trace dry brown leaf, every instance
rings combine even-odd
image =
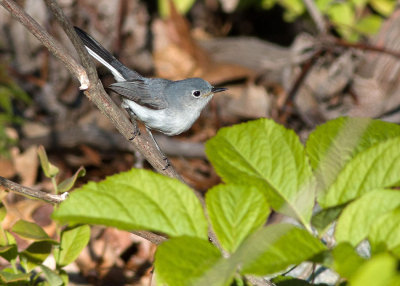
[[[1,158],[0,159],[0,175],[3,177],[7,178],[11,178],[15,176],[16,174],[16,170],[13,163],[11,159]]]
[[[37,152],[37,146],[31,146],[26,151],[22,153],[18,153],[17,151],[13,151],[13,159],[15,167],[17,171],[21,178],[20,184],[26,186],[31,186],[35,183],[37,175],[39,162]]]

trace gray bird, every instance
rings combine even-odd
[[[110,70],[117,82],[108,86],[111,90],[122,96],[123,100],[123,107],[127,109],[130,115],[144,123],[148,132],[159,150],[163,155],[150,130],[156,130],[170,136],[177,135],[188,130],[198,118],[202,110],[212,98],[215,93],[225,91],[227,88],[214,87],[204,80],[200,78],[190,78],[178,81],[174,81],[158,78],[147,78],[132,70],[125,66],[113,56],[93,38],[81,29],[75,27],[75,30],[83,42],[90,55],[92,56]],[[167,168],[169,164],[165,155],[163,159],[167,161]],[[132,133],[136,136],[136,131]]]

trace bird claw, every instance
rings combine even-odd
[[[169,165],[170,167],[171,165],[167,157],[163,157],[163,159],[166,163],[166,164],[163,168],[162,170],[165,171],[167,168],[168,170]]]
[[[141,134],[140,130],[136,124],[134,127],[134,131],[132,133],[132,137],[128,139],[131,141],[135,139],[137,137],[135,136],[140,136]]]

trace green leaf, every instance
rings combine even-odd
[[[395,285],[390,282],[396,279],[396,271],[397,263],[396,259],[385,253],[381,255],[373,257],[372,259],[363,264],[353,276],[349,280],[351,286],[363,286],[367,285],[382,286]]]
[[[59,267],[63,267],[73,262],[79,255],[84,248],[85,248],[89,241],[90,237],[90,227],[87,225],[83,225],[81,226],[77,226],[72,228],[68,228],[62,231],[61,235],[60,244],[59,250],[55,253],[57,266]]]
[[[391,187],[400,182],[400,160],[397,159],[400,155],[400,148],[398,148],[400,141],[400,136],[398,136],[379,143],[360,153],[343,168],[336,180],[330,187],[324,196],[321,196],[318,201],[323,208],[344,204],[366,193],[379,188]]]
[[[77,179],[77,178],[85,176],[86,172],[85,168],[84,167],[80,167],[72,177],[66,179],[57,186],[58,192],[59,193],[63,193],[68,191],[72,188],[75,183]]]
[[[13,110],[12,105],[10,94],[10,89],[6,87],[2,86],[0,86],[0,108],[3,110],[1,111],[11,115],[13,114]]]
[[[246,237],[265,223],[270,211],[262,192],[252,186],[238,185],[218,185],[207,192],[206,199],[206,203],[207,209],[213,228],[222,247],[229,252],[233,252]]]
[[[277,211],[298,218],[304,225],[308,225],[314,203],[314,187],[312,173],[305,154],[304,149],[297,136],[292,130],[288,130],[271,120],[261,119],[250,122],[220,129],[217,135],[206,143],[206,152],[216,171],[226,183],[252,185],[262,190],[267,198],[268,203]]]
[[[292,22],[293,21],[305,12],[305,7],[302,1],[300,0],[282,0],[284,1],[279,1],[279,3],[283,8],[284,6],[284,20],[288,22]]]
[[[318,9],[319,10],[323,13],[327,13],[326,12],[330,7],[331,3],[332,5],[332,0],[316,0],[315,3]]]
[[[368,15],[359,20],[355,26],[355,29],[359,32],[365,35],[373,35],[377,34],[381,26],[383,20],[381,16],[375,15]]]
[[[262,276],[286,269],[290,265],[299,263],[323,252],[326,251],[326,247],[318,240],[303,229],[287,224],[278,224],[263,228],[250,235],[228,259],[221,259],[214,264],[205,274],[194,283],[189,285],[201,286],[216,285],[230,285],[230,282],[237,269],[241,269],[241,274],[253,274]]]
[[[172,0],[178,12],[182,14],[186,14],[194,4],[195,0]],[[168,16],[169,16],[169,1],[162,0],[158,0],[158,8],[160,15],[164,18]]]
[[[79,189],[72,192],[67,200],[60,204],[59,208],[53,213],[53,217],[61,222],[95,224],[111,226],[126,230],[143,229],[161,232],[173,236],[186,235],[206,239],[208,226],[200,203],[191,189],[179,181],[145,170],[132,169],[131,171],[118,174],[98,183],[91,182]]]
[[[3,203],[0,202],[0,222],[2,222],[6,216],[7,214],[7,210]]]
[[[31,271],[32,269],[41,264],[48,257],[51,252],[52,248],[52,243],[48,241],[38,241],[33,243],[29,246],[29,247],[20,253],[20,258],[22,258],[23,262],[23,266],[27,272]]]
[[[39,267],[40,267],[46,279],[51,286],[59,286],[63,285],[63,281],[61,277],[51,269],[44,265],[40,265]]]
[[[364,9],[366,5],[369,0],[351,0],[351,4],[352,2],[356,8],[359,9]]]
[[[13,244],[16,244],[16,241],[13,235],[9,232],[4,230],[0,224],[0,246],[5,246]]]
[[[221,258],[220,252],[210,243],[206,240],[185,236],[173,238],[161,244],[158,248],[155,257],[155,266],[157,277],[157,284],[164,285],[178,286],[181,285],[194,285],[194,282],[200,277]]]
[[[58,272],[59,270],[59,275],[63,281],[64,285],[70,285],[69,282],[69,277],[67,272],[63,269],[59,269]]]
[[[43,229],[38,225],[36,223],[30,222],[23,220],[18,220],[14,225],[11,230],[18,235],[23,238],[27,239],[31,239],[37,241],[47,240],[51,240],[51,239]]]
[[[18,255],[18,251],[15,238],[14,238],[12,234],[7,231],[5,231],[0,225],[0,257],[2,257],[8,261],[10,262],[15,261]]]
[[[370,0],[369,2],[373,9],[380,13],[382,15],[387,17],[390,16],[393,12],[396,6],[396,0]]]
[[[1,271],[0,272],[0,281],[4,283],[12,283],[28,281],[31,275],[30,273],[11,273],[3,270]]]
[[[366,260],[358,255],[354,248],[350,244],[346,243],[340,243],[332,250],[333,260],[333,268],[341,277],[348,278],[352,276]]]
[[[59,173],[59,169],[48,161],[48,158],[45,150],[43,146],[42,145],[38,147],[38,153],[42,169],[46,177],[50,178],[54,177]]]
[[[339,218],[336,225],[335,236],[337,243],[344,242],[346,241],[355,246],[368,236],[370,229],[374,225],[377,218],[390,211],[400,206],[400,192],[395,190],[376,190],[365,195],[353,202],[346,207]]]
[[[261,276],[274,273],[278,271],[285,270],[288,266],[302,262],[309,259],[327,249],[320,241],[305,230],[289,224],[275,224],[261,229],[248,237],[240,246],[237,251],[233,254],[231,258],[242,263],[242,269],[241,273],[246,274],[252,274]]]
[[[396,255],[400,256],[400,209],[398,208],[381,216],[375,220],[372,226],[368,237],[370,242],[372,251],[375,253],[383,251],[390,250],[396,253]]]
[[[4,246],[0,246],[0,257],[2,257],[8,261],[10,262],[16,259],[18,255],[18,251],[16,243],[11,245]]]
[[[354,41],[358,39],[358,34],[354,33],[352,27],[354,26],[356,18],[355,11],[351,2],[346,1],[346,2],[337,3],[333,3],[330,7],[326,12],[327,15],[332,23],[336,28],[336,29],[341,36],[350,41]]]
[[[339,174],[349,161],[358,154],[379,143],[395,137],[400,136],[400,127],[399,125],[378,120],[374,120],[367,118],[360,118],[340,117],[317,127],[310,135],[306,144],[306,151],[310,161],[311,165],[315,171],[318,185],[318,195],[323,196],[327,190],[335,181]]]
[[[342,211],[343,210],[343,206],[340,206],[331,208],[325,209],[323,209],[318,212],[314,214],[311,221],[313,226],[319,231],[322,232],[335,220],[336,220],[339,215]]]

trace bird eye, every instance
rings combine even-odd
[[[199,97],[201,93],[199,92],[201,91],[196,90],[194,91],[192,91],[192,95],[195,97]]]

